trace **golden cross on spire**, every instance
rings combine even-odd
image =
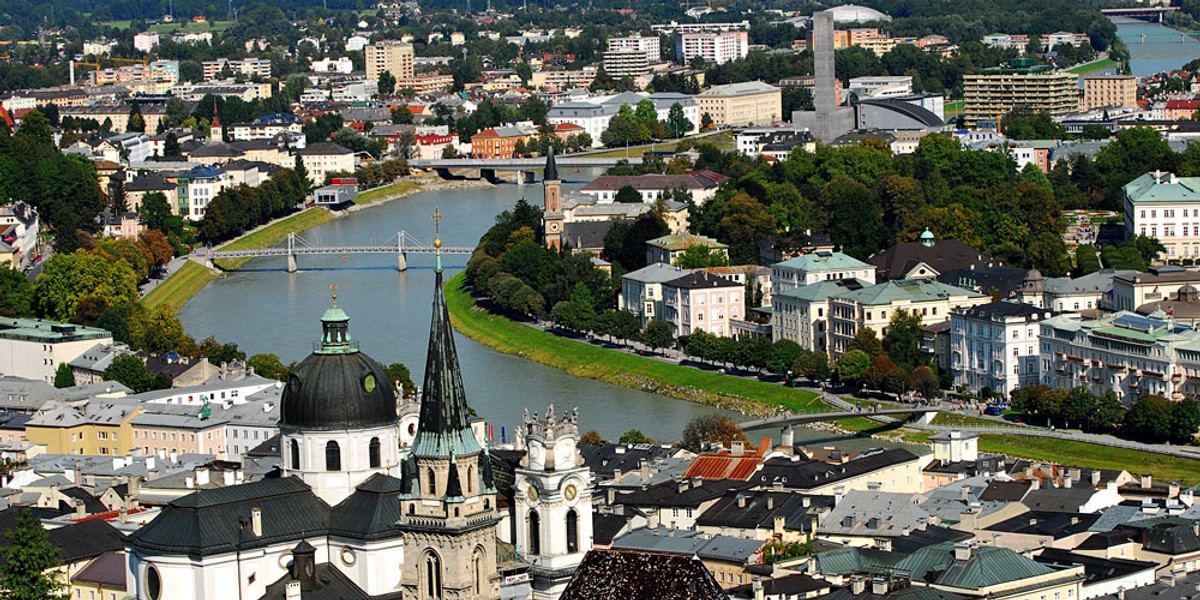
[[[331,294],[333,302],[336,303],[337,297],[337,287],[338,287],[336,283],[330,285]]]
[[[441,244],[440,235],[440,221],[443,217],[438,207],[435,207],[435,210],[433,214],[432,218],[435,222],[435,240],[434,242],[435,248],[440,248]]]

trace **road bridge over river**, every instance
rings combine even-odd
[[[305,255],[397,254],[397,266],[400,271],[407,270],[407,255],[411,253],[424,254],[434,254],[436,250],[435,246],[417,239],[404,231],[400,231],[392,238],[380,244],[323,246],[313,244],[296,234],[289,234],[286,245],[259,249],[221,250],[209,250],[199,253],[211,267],[212,260],[224,259],[249,258],[272,256],[287,256],[287,271],[292,274],[298,270],[297,256]],[[443,254],[470,255],[476,248],[463,246],[442,246],[440,250]]]

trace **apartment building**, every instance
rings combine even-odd
[[[515,154],[518,142],[527,143],[535,138],[531,132],[517,127],[506,126],[485,129],[471,137],[472,154],[475,158],[490,159],[512,158]]]
[[[829,353],[830,314],[829,299],[833,296],[870,287],[872,283],[864,280],[851,279],[822,280],[790,289],[772,296],[772,341],[785,340],[795,342],[806,350]]]
[[[1045,112],[1053,116],[1061,116],[1079,109],[1078,75],[1054,69],[1051,65],[1037,64],[1032,59],[1018,58],[1012,60],[1008,66],[985,69],[964,75],[964,118],[970,128],[982,121],[994,122],[1015,108],[1024,107],[1036,112]]]
[[[645,327],[649,322],[663,316],[662,305],[664,297],[663,284],[676,280],[690,272],[665,263],[652,263],[646,267],[623,275],[621,281],[621,292],[618,299],[619,309],[630,311],[639,317],[641,327]]]
[[[1038,384],[1040,380],[1040,323],[1052,317],[1053,313],[1049,310],[1010,300],[1004,300],[953,311],[950,320],[950,368],[956,385],[963,385],[976,394],[985,387],[1005,397],[1018,387]]]
[[[744,319],[744,284],[702,271],[693,271],[673,280],[663,283],[662,319],[672,326],[674,337],[688,335],[701,330],[722,337],[731,336],[730,321]]]
[[[1200,273],[1186,270],[1181,267],[1170,265],[1150,267],[1147,272],[1125,271],[1113,277],[1111,287],[1111,305],[1114,310],[1134,311],[1146,305],[1159,302],[1176,297],[1181,289],[1188,286],[1195,287],[1200,286]]]
[[[1161,316],[1141,316],[1125,310],[1096,319],[1087,319],[1077,315],[1062,315],[1043,321],[1041,325],[1041,368],[1042,384],[1069,389],[1082,386],[1099,395],[1113,389],[1126,405],[1142,395],[1152,394],[1172,399],[1196,393],[1200,388],[1200,332]]]
[[[645,52],[635,49],[628,49],[624,48],[610,49],[603,53],[603,63],[606,74],[614,78],[643,76],[649,72],[651,63],[647,60]]]
[[[414,77],[414,52],[412,44],[391,40],[384,40],[370,45],[365,48],[366,71],[368,80],[378,81],[380,74],[385,71],[389,72],[392,76],[398,79]]]
[[[26,423],[26,438],[30,443],[44,446],[47,454],[126,456],[133,446],[131,422],[142,410],[137,400],[132,398],[93,398],[84,403],[45,408]]]
[[[728,256],[728,246],[705,236],[683,232],[660,237],[647,241],[647,264],[661,263],[673,264],[678,256],[693,246],[705,246],[712,252]]]
[[[302,121],[292,113],[276,113],[259,116],[249,123],[235,123],[229,126],[230,138],[236,141],[263,140],[270,140],[283,133],[291,133],[298,134],[302,133]]]
[[[1166,258],[1200,257],[1200,177],[1178,177],[1168,172],[1154,171],[1142,175],[1124,186],[1124,219],[1127,238],[1143,235],[1158,239],[1163,245]]]
[[[771,294],[776,295],[798,287],[817,283],[823,281],[833,281],[845,279],[859,279],[875,285],[876,267],[840,252],[819,251],[814,253],[802,255],[792,259],[774,264],[771,268]]]
[[[309,145],[297,152],[301,159],[309,175],[310,180],[317,185],[323,185],[329,175],[335,173],[353,173],[355,169],[355,156],[353,151],[332,142],[323,142]]]
[[[748,31],[729,31],[724,32],[678,33],[676,39],[676,60],[681,64],[688,64],[694,57],[699,57],[711,64],[723,64],[730,61],[745,58],[748,52]]]
[[[1119,107],[1133,109],[1137,109],[1137,78],[1131,75],[1097,75],[1084,77],[1084,94],[1081,109],[1089,110],[1107,107]]]
[[[955,309],[977,306],[992,301],[986,295],[929,279],[914,279],[910,280],[894,280],[829,297],[830,329],[830,350],[832,358],[840,357],[859,330],[865,327],[873,329],[880,338],[884,337],[896,311],[903,310],[920,317],[923,327],[947,321]]]
[[[204,61],[202,65],[204,81],[209,81],[220,78],[223,71],[227,68],[234,74],[240,74],[249,77],[270,78],[272,73],[271,60],[254,58],[236,59],[220,58],[212,61]]]
[[[579,190],[582,194],[596,198],[598,203],[613,203],[618,192],[625,187],[631,187],[641,194],[643,202],[652,204],[663,198],[665,194],[675,190],[684,189],[691,195],[691,199],[697,206],[701,206],[716,193],[721,184],[728,180],[726,176],[707,170],[673,175],[653,174],[630,176],[603,175],[590,182]]]
[[[712,87],[695,97],[702,115],[708,113],[717,127],[748,125],[761,125],[779,122],[782,114],[781,89],[759,81],[721,85]]]
[[[134,35],[134,48],[139,51],[149,53],[160,43],[160,37],[158,32],[150,31],[138,33]]]
[[[59,364],[70,363],[97,343],[112,344],[112,334],[105,330],[66,323],[26,318],[0,318],[0,375],[19,377],[52,383]]]
[[[429,94],[447,89],[453,86],[453,75],[447,74],[429,73],[407,77],[398,77],[395,88],[397,91],[407,89],[411,89],[415,94],[422,95]]]
[[[211,165],[201,165],[186,171],[177,173],[167,178],[177,185],[177,191],[179,210],[179,214],[189,221],[198,221],[202,219],[206,211],[207,205],[223,190],[232,185],[230,175],[219,167]]]
[[[633,36],[609,38],[607,45],[607,50],[611,51],[618,50],[633,50],[645,54],[647,64],[661,62],[661,55],[660,38],[657,36],[649,36],[633,35]],[[606,71],[608,71],[607,63],[606,65]]]

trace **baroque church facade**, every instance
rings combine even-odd
[[[409,600],[494,600],[502,598],[496,531],[501,516],[487,443],[474,434],[443,290],[443,278],[439,254],[424,382],[416,423],[401,422],[394,390],[382,365],[359,350],[349,331],[349,316],[334,302],[322,318],[322,336],[318,348],[291,372],[281,400],[280,476],[240,485],[198,491],[169,503],[157,517],[127,538],[126,583],[129,597],[140,600],[383,598]],[[520,518],[539,524],[520,557],[533,566],[528,572],[535,590],[558,591],[591,544],[591,478],[575,451],[577,414],[557,422],[549,411],[545,420],[526,420],[523,432],[528,449],[518,481],[538,497],[517,491]],[[537,598],[558,597],[535,591]]]

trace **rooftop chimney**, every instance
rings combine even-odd
[[[262,537],[262,512],[260,507],[253,507],[251,510],[251,526],[252,532],[255,537]]]
[[[885,595],[888,593],[889,589],[888,581],[884,578],[880,577],[876,577],[872,579],[872,594],[877,595]]]
[[[1140,484],[1142,489],[1148,489],[1152,487],[1152,476],[1148,474],[1143,474],[1140,479]]]
[[[285,588],[285,600],[299,600],[301,597],[301,583],[298,581],[291,581],[286,583]]]
[[[744,454],[745,450],[744,442],[740,440],[736,440],[731,442],[730,453],[734,456],[741,456]]]
[[[969,544],[960,542],[955,544],[954,549],[955,560],[964,561],[970,560],[972,553],[972,546]]]
[[[1101,471],[1097,469],[1093,469],[1090,473],[1090,477],[1093,488],[1100,484],[1101,476]]]
[[[851,592],[855,595],[860,595],[864,593],[866,588],[866,582],[864,578],[860,577],[854,577],[851,581]]]
[[[316,549],[305,540],[301,540],[292,551],[293,562],[292,567],[292,573],[293,583],[299,583],[299,590],[310,591],[315,588],[316,581],[315,572],[316,564],[315,555]],[[253,511],[259,511],[256,507]]]

